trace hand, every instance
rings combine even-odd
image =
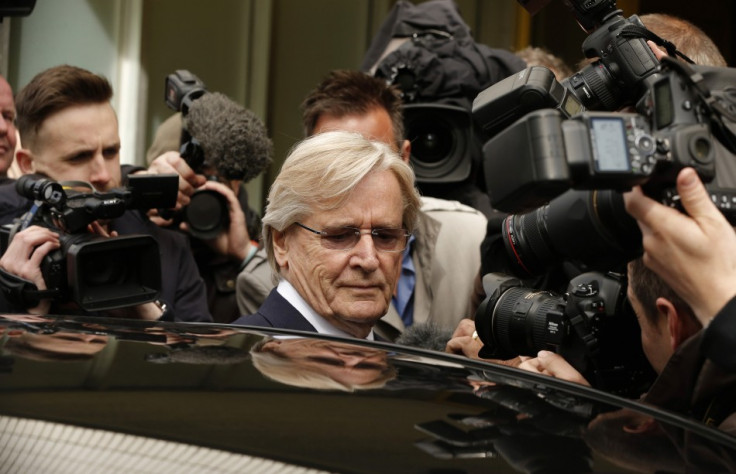
[[[160,306],[153,302],[148,302],[137,305],[114,309],[106,310],[106,316],[115,318],[134,319],[153,321],[160,319],[164,312]]]
[[[164,153],[151,162],[149,169],[138,173],[157,174],[178,174],[180,178],[179,181],[179,191],[177,197],[177,203],[175,209],[178,210],[189,204],[191,195],[194,193],[195,189],[203,185],[206,181],[205,176],[195,173],[178,153],[173,151]]]
[[[464,319],[460,322],[446,346],[445,352],[461,355],[465,355],[466,357],[476,359],[493,362],[499,364],[513,367],[517,367],[527,358],[523,356],[518,356],[514,358],[506,360],[500,359],[488,359],[479,357],[479,351],[484,345],[477,333],[474,320]]]
[[[525,370],[546,375],[587,386],[590,386],[587,380],[561,356],[555,353],[548,351],[540,351],[536,358],[529,358],[522,361],[518,367]]]
[[[60,247],[59,235],[47,228],[38,226],[31,226],[15,234],[7,249],[0,260],[0,267],[9,273],[34,283],[39,290],[46,290],[47,287],[40,268],[41,263],[48,254]],[[40,314],[46,314],[50,308],[50,300],[42,300],[38,306],[28,309],[29,313]]]
[[[725,304],[736,295],[736,232],[714,204],[693,168],[685,168],[677,176],[677,190],[687,214],[665,206],[644,195],[639,187],[624,195],[626,210],[637,220],[643,236],[644,263],[657,274],[682,298],[688,303],[701,323],[706,325]]]
[[[219,193],[226,198],[229,212],[229,227],[213,239],[203,241],[216,252],[222,255],[229,256],[238,261],[243,261],[246,257],[251,246],[250,239],[246,226],[245,216],[235,193],[227,186],[221,183],[213,181],[207,181],[197,190],[211,190]],[[187,231],[188,227],[185,222],[180,225],[181,230]]]
[[[480,349],[483,347],[483,343],[478,336],[476,330],[474,321],[470,319],[462,319],[455,330],[451,338],[448,342],[446,346],[445,352],[461,355],[471,358],[480,359],[479,354]]]
[[[662,57],[668,56],[668,53],[655,44],[653,41],[647,41],[647,43],[657,59],[661,61]]]

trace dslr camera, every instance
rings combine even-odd
[[[521,281],[509,275],[490,273],[483,277],[483,286],[487,297],[479,306],[475,319],[477,332],[484,344],[480,355],[485,358],[510,358],[519,355],[535,356],[541,350],[549,350],[560,354],[597,388],[615,392],[629,391],[635,397],[645,382],[651,380],[652,372],[638,343],[639,334],[635,317],[623,317],[632,312],[626,297],[626,281],[623,275],[611,272],[587,272],[572,278],[564,294],[526,288]]]
[[[16,181],[16,190],[21,195],[35,202],[30,210],[10,224],[0,228],[0,251],[4,253],[17,232],[34,225],[48,228],[59,234],[61,247],[49,253],[41,262],[41,271],[48,289],[40,291],[31,283],[4,272],[0,276],[2,290],[10,300],[26,307],[36,306],[41,299],[49,298],[63,302],[72,301],[85,311],[97,311],[126,307],[156,300],[161,288],[161,274],[158,244],[154,237],[147,235],[129,235],[107,238],[86,232],[87,226],[97,219],[113,219],[121,216],[128,209],[148,209],[158,207],[174,207],[178,188],[178,177],[174,175],[129,176],[129,187],[97,192],[88,183],[76,182],[61,183],[35,175],[24,175]]]
[[[220,193],[210,190],[198,190],[193,193],[189,204],[179,214],[173,214],[168,211],[159,211],[164,218],[174,218],[175,223],[185,221],[188,225],[189,231],[194,237],[202,239],[212,239],[229,227],[230,220],[227,201]],[[168,107],[182,113],[182,120],[186,117],[193,102],[208,93],[203,82],[197,76],[186,70],[178,70],[166,77],[165,92],[165,102]],[[205,174],[206,157],[199,141],[194,137],[183,126],[181,134],[180,155],[194,172],[198,174]],[[216,178],[208,176],[208,180]]]
[[[537,275],[563,259],[579,259],[599,270],[639,256],[641,243],[638,226],[625,210],[621,192],[640,184],[645,193],[664,204],[680,208],[674,180],[682,167],[693,167],[707,185],[712,198],[731,222],[736,224],[736,176],[722,172],[724,164],[736,160],[736,139],[734,132],[736,97],[736,69],[692,66],[668,57],[658,62],[645,41],[649,39],[661,40],[646,30],[636,16],[624,19],[614,0],[566,0],[582,27],[591,33],[582,46],[586,56],[599,59],[560,84],[546,67],[531,67],[482,91],[473,102],[473,116],[487,139],[483,147],[485,180],[493,207],[511,213],[503,223],[501,232],[509,256],[520,276]],[[625,112],[609,112],[628,106],[634,106]]]

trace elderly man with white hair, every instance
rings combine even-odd
[[[292,150],[271,188],[263,221],[263,240],[270,264],[279,277],[279,283],[255,314],[239,318],[234,324],[285,328],[351,337],[373,339],[373,326],[388,310],[401,267],[402,253],[414,228],[420,203],[412,169],[386,144],[369,140],[357,133],[336,131],[316,135],[301,142]]]

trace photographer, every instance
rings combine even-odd
[[[706,327],[703,344],[705,354],[718,365],[732,372],[736,371],[736,358],[733,351],[736,338],[736,235],[733,228],[714,204],[694,170],[687,168],[678,174],[677,187],[687,215],[658,203],[644,195],[638,187],[625,196],[627,211],[636,218],[643,235],[644,263],[655,272],[687,302],[702,325]]]
[[[736,376],[702,357],[703,353],[709,354],[708,339],[709,328],[704,331],[693,310],[671,287],[645,266],[640,258],[628,264],[629,281],[628,298],[637,315],[641,331],[642,343],[647,357],[658,376],[642,400],[649,403],[686,414],[726,431],[736,432],[736,415],[732,406],[732,397],[736,384]],[[587,385],[586,381],[559,355],[543,350],[537,357],[523,361],[520,368]],[[697,249],[697,240],[681,239],[683,226],[673,224],[679,220],[673,218],[670,223],[660,226],[673,241],[688,242],[685,246],[676,245],[666,246],[670,249],[679,248]],[[716,300],[722,300],[722,293],[716,288],[710,288],[703,293]],[[702,186],[693,200],[701,200],[701,204],[709,204],[707,194]],[[647,203],[635,196],[630,200],[633,208],[639,211],[638,206],[646,207]],[[677,275],[696,274],[703,277],[701,270],[684,272]],[[701,215],[690,220],[700,221],[701,226],[708,218]],[[673,278],[670,272],[668,280],[682,283],[683,279]],[[686,260],[672,256],[671,262],[675,260],[681,263]],[[695,202],[687,202],[691,209],[698,207]],[[732,249],[736,248],[736,235],[733,241]],[[684,231],[686,235],[693,237],[693,232]],[[662,206],[666,211],[679,212]],[[730,271],[731,283],[735,272]],[[736,294],[736,289],[732,288],[730,294]],[[714,207],[710,210],[720,215]],[[670,269],[680,268],[674,265]]]
[[[194,82],[204,95],[193,100],[182,120],[182,113],[174,114],[160,127],[147,155],[152,160],[148,170],[139,173],[158,174],[175,173],[179,175],[179,194],[173,219],[152,218],[157,224],[187,232],[199,273],[205,281],[209,309],[216,322],[230,323],[241,314],[236,301],[235,284],[237,275],[258,249],[257,239],[260,234],[260,215],[249,206],[245,183],[262,172],[271,161],[272,145],[263,122],[251,112],[219,93],[205,93],[202,82]],[[199,166],[188,157],[184,157],[178,152],[181,142],[191,138],[196,139],[202,151],[204,162]],[[197,222],[191,224],[188,213],[193,207],[199,209],[197,216],[224,213],[219,221],[198,227]],[[219,203],[212,204],[216,195],[220,197]],[[174,76],[187,73],[178,70]],[[203,194],[207,206],[202,205]]]
[[[50,68],[36,75],[17,95],[18,127],[24,148],[17,151],[18,164],[24,174],[40,174],[53,180],[84,182],[99,192],[120,188],[122,183],[119,159],[120,142],[117,119],[110,103],[112,89],[106,79],[81,68],[65,65]],[[90,223],[89,230],[103,236],[146,234],[156,238],[160,255],[160,267],[164,276],[158,302],[144,304],[130,310],[132,316],[148,319],[164,318],[185,321],[211,321],[206,306],[204,288],[184,239],[177,234],[159,229],[140,212],[127,210],[118,218]],[[0,262],[0,266],[10,279],[22,279],[42,290],[47,287],[39,266],[44,257],[61,246],[57,233],[47,228],[31,226],[15,234]],[[14,208],[16,212],[3,214],[1,224],[8,224],[31,208],[32,202],[19,196],[13,183],[0,187],[0,209]],[[74,310],[64,301],[41,300],[39,304],[32,304],[20,297],[20,301],[3,301],[6,311],[26,310],[44,313],[51,311],[67,312]],[[93,280],[99,275],[89,275]],[[4,294],[9,295],[7,285]]]

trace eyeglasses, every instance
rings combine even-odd
[[[402,228],[377,228],[369,230],[363,230],[355,227],[345,226],[327,228],[322,231],[315,230],[298,222],[294,224],[304,229],[320,236],[321,244],[325,249],[346,251],[350,250],[356,246],[363,234],[371,234],[375,248],[380,251],[391,252],[398,252],[403,251],[406,247],[411,234]]]

